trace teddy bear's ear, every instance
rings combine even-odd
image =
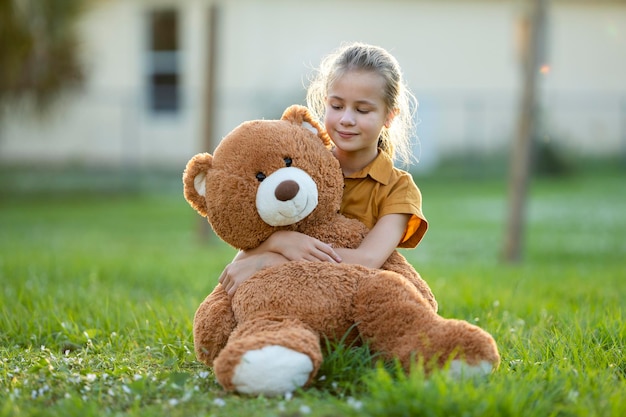
[[[292,105],[285,110],[281,118],[281,119],[306,128],[316,134],[327,148],[331,148],[331,140],[327,133],[318,122],[314,118],[307,107],[299,105]]]
[[[213,156],[207,153],[202,153],[194,156],[187,164],[183,174],[184,194],[185,198],[194,209],[199,212],[202,216],[206,217],[207,213],[206,200],[206,177],[207,173],[212,167]]]

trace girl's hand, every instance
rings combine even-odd
[[[257,272],[270,266],[277,265],[293,260],[341,262],[341,258],[330,245],[298,232],[288,231],[276,231],[268,239],[257,248],[244,252],[239,252],[232,262],[224,270],[219,278],[220,284],[224,286],[228,295],[232,297],[239,286]]]
[[[260,247],[265,246],[266,250],[278,253],[282,255],[289,260],[295,261],[299,260],[314,261],[322,261],[338,263],[343,260],[331,246],[319,240],[301,233],[292,231],[276,231]]]
[[[257,272],[267,267],[287,262],[289,260],[278,254],[270,252],[257,254],[245,255],[241,251],[240,255],[236,256],[232,263],[226,266],[219,278],[219,283],[224,286],[225,290],[231,298],[239,286]]]

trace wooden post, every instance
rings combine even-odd
[[[509,184],[509,207],[508,218],[503,255],[504,260],[511,263],[521,261],[523,252],[524,234],[526,219],[526,199],[530,173],[532,144],[536,114],[537,79],[542,61],[546,13],[546,0],[530,0],[526,3],[529,7],[525,11],[519,33],[521,63],[523,72],[523,78],[521,98],[518,116],[518,126],[511,153]]]
[[[214,0],[209,6],[208,19],[208,36],[207,43],[208,47],[205,84],[205,90],[204,103],[202,149],[203,152],[213,152],[217,144],[217,140],[213,137],[215,136],[216,104],[215,91],[217,60],[218,54],[217,50],[218,46],[218,28],[219,8]],[[198,224],[198,234],[201,240],[205,242],[213,240],[214,235],[205,217],[200,217]]]

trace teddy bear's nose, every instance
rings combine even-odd
[[[297,182],[292,180],[285,180],[278,185],[275,191],[275,197],[280,201],[287,201],[293,199],[298,193],[300,188]]]

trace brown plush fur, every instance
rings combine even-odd
[[[459,357],[471,366],[486,362],[496,367],[500,361],[496,344],[488,333],[464,321],[444,319],[437,314],[437,304],[429,287],[401,254],[394,252],[380,270],[345,264],[294,262],[262,270],[240,286],[231,300],[219,284],[199,307],[194,318],[194,342],[198,359],[213,367],[219,382],[228,390],[237,390],[231,379],[244,353],[267,346],[282,346],[307,355],[314,365],[307,383],[314,377],[322,361],[319,338],[340,338],[355,324],[360,336],[375,350],[400,361],[407,370],[412,358],[423,359],[426,364],[441,366],[449,360]],[[245,122],[225,137],[213,155],[198,154],[188,162],[183,178],[185,198],[201,215],[206,216],[217,235],[235,248],[244,250],[256,247],[277,230],[294,230],[315,237],[336,247],[357,248],[368,229],[358,221],[345,218],[338,212],[342,196],[343,179],[338,162],[329,151],[329,138],[304,107],[292,106],[285,111],[281,120],[260,120]],[[260,218],[254,201],[259,183],[255,175],[261,172],[268,175],[284,166],[286,157],[312,177],[319,191],[318,205],[307,217],[289,226],[270,226]],[[302,127],[303,122],[311,124],[318,135]],[[198,193],[203,186],[206,191],[205,196]]]

